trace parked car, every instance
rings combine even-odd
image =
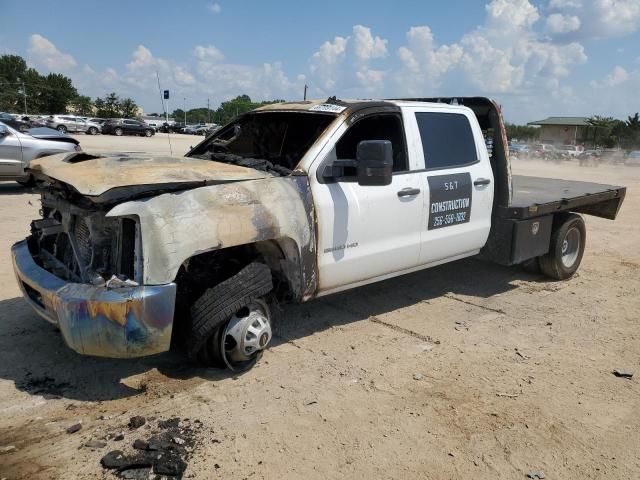
[[[107,121],[107,119],[99,118],[91,118],[87,120],[89,121],[96,124],[97,124],[101,126]]]
[[[160,131],[163,133],[179,133],[184,129],[185,125],[181,123],[175,123],[171,124],[166,122],[161,126]]]
[[[4,112],[0,112],[0,121],[4,123],[4,124],[22,132],[27,130],[31,127],[30,123],[16,118],[12,115],[8,113]]]
[[[117,136],[128,135],[137,135],[149,137],[153,136],[155,132],[153,128],[140,121],[131,119],[111,119],[102,124],[102,134],[112,134]]]
[[[553,145],[540,143],[541,144],[533,144],[532,149],[531,155],[540,159],[547,160],[559,160],[560,156],[557,150]]]
[[[631,151],[628,155],[625,161],[625,165],[629,166],[640,167],[640,150],[635,150],[637,151]]]
[[[558,149],[558,153],[565,156],[570,157],[577,158],[583,150],[579,147],[574,145],[563,145],[562,147]]]
[[[26,171],[31,160],[49,155],[68,152],[81,151],[78,140],[48,128],[36,128],[21,132],[0,121],[0,180],[15,180],[24,185],[29,185],[32,181],[31,175]]]
[[[509,145],[509,151],[511,155],[512,156],[516,158],[520,158],[528,156],[530,154],[530,150],[528,145],[520,144],[515,144],[515,143]]]
[[[101,129],[100,125],[96,123],[90,122],[79,117],[70,115],[53,115],[48,118],[46,122],[46,126],[57,130],[63,133],[70,132],[81,132],[93,135],[100,133]]]
[[[602,153],[600,150],[594,149],[588,149],[590,150],[585,150],[577,157],[579,162],[579,166],[592,166],[596,167],[599,166]]]

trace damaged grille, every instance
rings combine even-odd
[[[141,271],[137,264],[141,259],[139,243],[139,230],[136,220],[129,218],[107,218],[103,210],[82,208],[47,193],[42,196],[42,212],[43,218],[32,222],[32,234],[29,240],[29,246],[34,258],[39,265],[60,278],[74,282],[108,286],[111,280],[140,282]]]

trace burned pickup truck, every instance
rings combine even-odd
[[[615,220],[625,194],[623,187],[554,179],[512,176],[503,122],[498,106],[486,98],[453,98],[374,101],[342,101],[332,98],[324,102],[308,101],[270,105],[240,116],[180,158],[134,154],[92,155],[87,153],[63,154],[31,162],[30,172],[41,189],[42,218],[33,221],[31,236],[13,246],[13,264],[24,297],[41,316],[58,325],[68,346],[82,354],[111,357],[133,357],[160,353],[182,338],[191,356],[206,364],[242,370],[252,367],[272,338],[272,303],[299,302],[478,254],[504,265],[523,265],[559,281],[571,277],[581,263],[586,239],[583,213]],[[486,148],[485,135],[492,139],[491,153]]]

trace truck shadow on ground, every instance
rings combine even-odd
[[[88,357],[77,354],[66,346],[58,329],[37,316],[21,297],[0,301],[0,348],[3,360],[0,364],[0,379],[13,381],[18,390],[47,398],[64,398],[87,401],[102,401],[132,397],[144,393],[144,387],[135,388],[124,383],[123,379],[156,369],[171,379],[184,380],[195,378],[212,381],[235,376],[232,372],[195,366],[181,350],[139,359],[113,359]],[[516,268],[507,268],[472,259],[468,259],[388,280],[303,304],[286,306],[276,322],[273,345],[301,338],[329,328],[363,320],[448,294],[485,298],[517,288],[513,281],[519,279],[535,281],[541,276],[528,274]]]

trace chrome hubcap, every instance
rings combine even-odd
[[[262,300],[256,300],[237,312],[228,322],[221,339],[224,360],[228,367],[233,369],[247,362],[253,361],[258,353],[265,349],[272,337],[269,311],[267,306]]]
[[[568,268],[572,267],[577,260],[580,249],[581,240],[580,231],[576,228],[570,228],[567,233],[561,247],[562,261],[563,265]]]

